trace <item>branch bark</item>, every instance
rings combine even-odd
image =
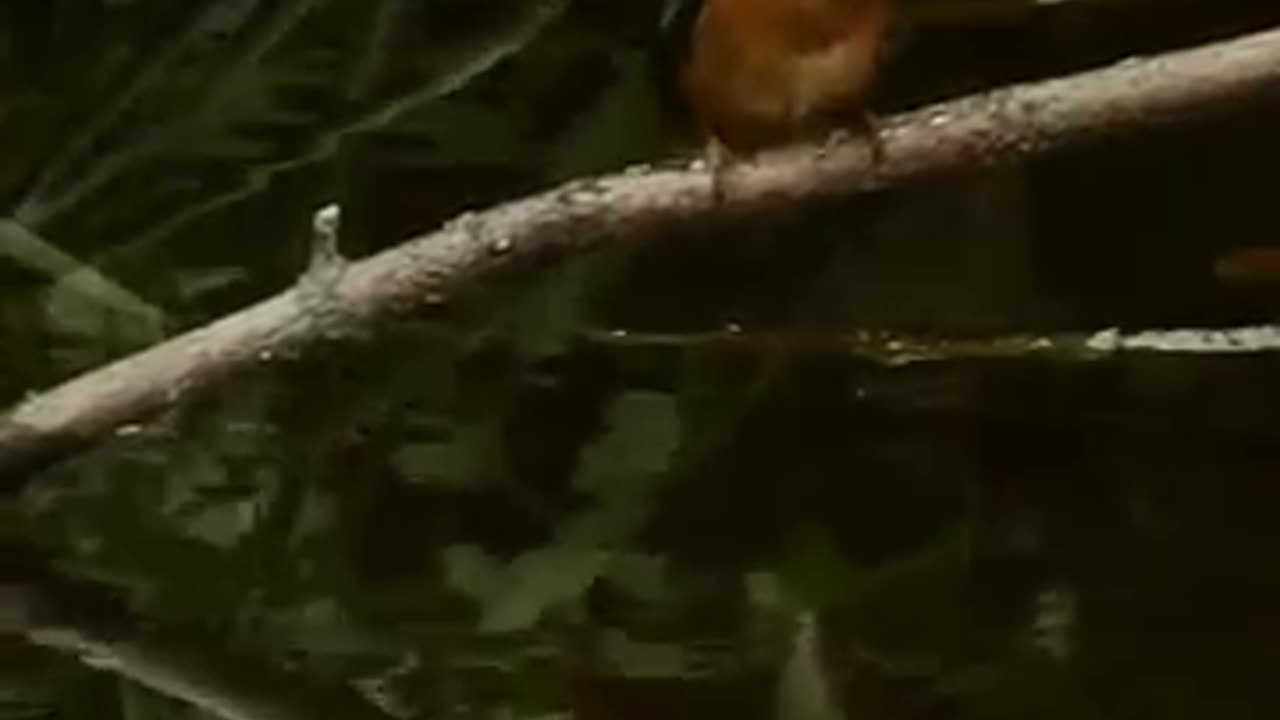
[[[97,598],[80,598],[68,587],[6,581],[0,584],[0,637],[21,639],[32,645],[48,648],[74,657],[88,667],[117,674],[165,696],[199,708],[214,717],[230,720],[303,720],[320,717],[348,720],[388,720],[392,717],[350,687],[322,682],[302,672],[280,668],[251,656],[196,643],[154,629],[139,630],[140,622],[114,608],[110,618],[88,616],[69,608],[88,605]],[[109,614],[96,607],[98,615]]]
[[[649,241],[673,227],[779,210],[818,196],[866,192],[931,178],[1011,164],[1068,146],[1231,111],[1262,97],[1280,95],[1280,28],[1217,43],[1123,63],[1063,78],[1012,86],[927,107],[889,120],[882,129],[883,158],[875,164],[863,140],[779,149],[730,170],[722,203],[712,203],[710,176],[703,163],[630,169],[618,174],[573,181],[545,192],[454,219],[440,229],[347,267],[319,296],[304,283],[249,308],[29,398],[0,417],[0,485],[9,491],[22,485],[34,470],[110,435],[115,429],[175,406],[240,370],[285,354],[299,353],[323,339],[366,331],[375,319],[446,301],[453,291],[488,275],[612,243]]]

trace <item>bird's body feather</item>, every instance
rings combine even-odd
[[[874,74],[887,24],[887,0],[706,0],[695,26],[692,52],[683,77],[686,93],[705,132],[734,150],[747,150],[786,141],[825,125],[838,124],[841,116],[850,121],[862,110],[862,103]]]

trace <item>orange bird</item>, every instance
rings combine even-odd
[[[749,152],[839,128],[858,127],[872,132],[864,100],[875,74],[888,27],[890,0],[705,0],[694,28],[690,58],[683,71],[683,87],[703,131],[712,139],[713,161],[718,155],[717,143],[734,152]],[[873,149],[877,149],[875,134],[871,132]]]

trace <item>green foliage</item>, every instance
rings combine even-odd
[[[849,717],[1097,717],[1108,713],[1230,716],[1237,705],[1264,716],[1271,680],[1264,634],[1275,608],[1273,497],[1274,362],[1122,362],[1097,369],[961,362],[891,372],[850,361],[840,339],[854,329],[921,328],[940,333],[1236,319],[1244,310],[1270,317],[1265,292],[1241,302],[1204,287],[1216,246],[1265,235],[1272,224],[1271,183],[1247,174],[1268,166],[1274,117],[1227,132],[1216,127],[994,174],[723,227],[696,228],[665,243],[571,259],[451,297],[451,306],[375,328],[370,337],[229,379],[204,401],[119,430],[112,442],[54,468],[0,508],[5,543],[49,553],[27,565],[0,563],[0,586],[60,577],[120,596],[119,647],[146,648],[147,631],[199,639],[211,650],[242,652],[245,675],[284,667],[412,716],[584,717],[580,677],[597,671],[685,692],[724,680],[754,706],[797,720]],[[52,0],[0,6],[0,137],[6,138],[0,185],[12,216],[0,221],[0,379],[10,399],[281,290],[302,270],[311,212],[335,199],[344,205],[343,251],[371,253],[455,216],[561,180],[666,159],[691,143],[667,106],[675,84],[657,55],[683,44],[680,0],[91,3]],[[1151,24],[1149,0],[1109,3],[900,3],[924,44],[890,67],[876,110],[1099,62],[1257,24],[1261,13],[1174,2]],[[18,663],[0,660],[6,712],[154,718],[195,713],[52,652],[26,646]],[[96,629],[94,617],[67,613],[70,630]]]
[[[586,295],[597,275],[593,272],[599,264],[595,257],[568,261],[559,267],[542,273],[503,298],[494,318],[494,330],[501,333],[517,353],[529,361],[559,355],[569,350],[587,320]]]
[[[676,643],[662,643],[638,641],[631,638],[623,631],[605,631],[601,639],[602,653],[611,666],[627,677],[643,678],[648,677],[684,677],[692,669],[684,647]]]
[[[547,608],[578,599],[602,573],[611,553],[606,549],[594,547],[550,546],[525,553],[514,559],[501,575],[494,593],[486,599],[479,627],[483,632],[505,632],[531,628]]]
[[[471,544],[447,548],[443,554],[446,583],[479,605],[479,629],[485,632],[507,632],[531,629],[548,610],[577,603],[597,581],[608,575],[620,586],[632,588],[632,594],[654,598],[655,583],[661,581],[645,558],[620,551],[644,522],[646,498],[679,438],[671,397],[655,393],[627,393],[614,402],[606,422],[607,430],[584,454],[574,477],[573,486],[596,497],[596,504],[560,523],[555,543],[524,552],[503,564]]]
[[[613,169],[628,163],[649,159],[662,151],[663,129],[654,86],[643,57],[636,53],[620,53],[614,60],[620,76],[598,101],[576,124],[576,129],[557,146],[548,160],[550,180],[563,180]]]
[[[608,432],[584,453],[574,477],[574,487],[605,499],[619,495],[636,497],[651,489],[655,478],[667,467],[680,438],[675,402],[669,395],[650,392],[625,393],[614,401],[606,420]]]
[[[462,490],[481,490],[502,473],[501,456],[496,450],[500,445],[500,427],[490,418],[475,423],[455,426],[448,441],[441,443],[414,443],[401,446],[392,455],[391,460],[399,474],[410,481],[443,489]]]

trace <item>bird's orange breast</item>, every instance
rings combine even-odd
[[[731,148],[746,150],[785,141],[846,114],[849,121],[862,109],[862,102],[875,73],[888,21],[887,0],[706,0],[695,27],[690,58],[683,77],[685,91],[704,131]]]

